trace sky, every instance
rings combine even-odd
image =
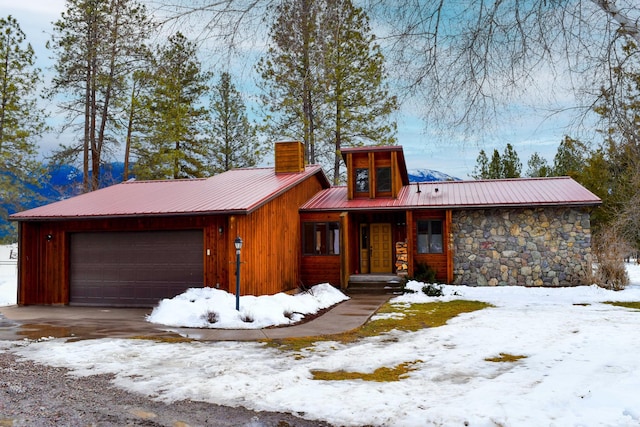
[[[69,369],[72,376],[113,374],[113,386],[160,401],[175,402],[185,399],[261,411],[280,411],[344,426],[496,426],[640,426],[640,372],[638,368],[640,311],[602,303],[606,301],[640,301],[640,265],[626,264],[632,284],[622,291],[614,292],[594,286],[552,288],[444,286],[444,297],[428,297],[420,292],[422,283],[409,282],[416,293],[396,297],[391,301],[400,307],[414,303],[468,299],[488,302],[494,306],[455,317],[445,325],[412,332],[393,331],[348,344],[332,341],[317,343],[310,349],[293,352],[270,348],[259,342],[207,342],[165,343],[133,339],[101,339],[72,342],[49,337],[0,342],[0,352],[10,352],[33,362]],[[394,368],[407,362],[413,370],[396,382],[376,382],[361,380],[314,380],[312,371],[369,373],[381,367]],[[0,265],[0,304],[15,304],[16,278],[15,267]],[[309,304],[307,297],[289,296],[288,308],[295,311],[334,304],[337,291],[320,293],[316,302]],[[284,306],[272,303],[274,297],[257,297],[267,309],[254,312],[254,324],[279,317]],[[525,357],[515,362],[486,361],[503,353]],[[184,323],[184,310],[175,310],[163,321]],[[0,247],[0,259],[7,260],[8,247]],[[230,305],[225,297],[215,296],[219,304]],[[241,308],[249,303],[241,297]],[[204,302],[196,299],[192,307]]]
[[[398,131],[398,144],[403,146],[408,169],[434,169],[459,178],[466,179],[471,177],[480,148],[490,155],[496,148],[501,154],[507,143],[512,143],[523,165],[523,175],[527,169],[527,161],[533,152],[537,152],[551,164],[558,145],[563,138],[571,121],[571,117],[559,115],[551,119],[545,118],[545,113],[528,107],[517,114],[505,118],[498,128],[486,133],[481,140],[468,140],[461,136],[452,142],[451,137],[435,134],[418,115],[419,106],[406,104],[397,115]],[[30,0],[26,1],[0,0],[0,10],[2,16],[11,15],[17,19],[29,42],[34,47],[38,60],[38,66],[48,73],[47,69],[53,65],[50,52],[46,50],[45,45],[50,36],[52,29],[51,23],[58,19],[65,6],[64,0]],[[46,155],[67,139],[69,135],[58,137],[57,132],[46,136],[40,144],[42,153]],[[54,126],[61,121],[55,119],[55,104],[47,105],[54,113],[49,122]],[[255,87],[254,82],[245,82],[244,87]],[[243,82],[237,82],[242,91]],[[540,99],[547,98],[542,93]]]

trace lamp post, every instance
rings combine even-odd
[[[240,298],[240,254],[243,242],[239,236],[234,240],[234,244],[236,251],[236,306],[236,310],[239,311],[240,303],[239,304]]]

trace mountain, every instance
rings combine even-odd
[[[30,199],[22,201],[19,211],[34,208],[49,203],[65,199],[82,193],[82,171],[74,166],[66,165],[43,165],[46,169],[46,175],[40,179],[40,187],[31,187],[33,194]],[[103,188],[121,182],[124,174],[124,165],[121,161],[101,165],[101,171],[99,187]],[[17,235],[17,224],[0,217],[0,241],[5,241]],[[16,212],[16,205],[0,201],[0,212],[10,215]]]
[[[411,183],[420,182],[447,181],[459,181],[460,179],[441,172],[429,169],[413,169],[408,171],[409,180]]]

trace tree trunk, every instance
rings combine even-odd
[[[129,178],[129,161],[132,138],[133,127],[135,104],[136,81],[134,77],[132,84],[129,115],[128,116],[127,131],[125,143],[124,162],[123,181],[127,181]]]

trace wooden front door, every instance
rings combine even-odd
[[[374,223],[370,225],[370,251],[369,255],[370,259],[370,273],[392,273],[393,260],[391,224],[387,223]]]

